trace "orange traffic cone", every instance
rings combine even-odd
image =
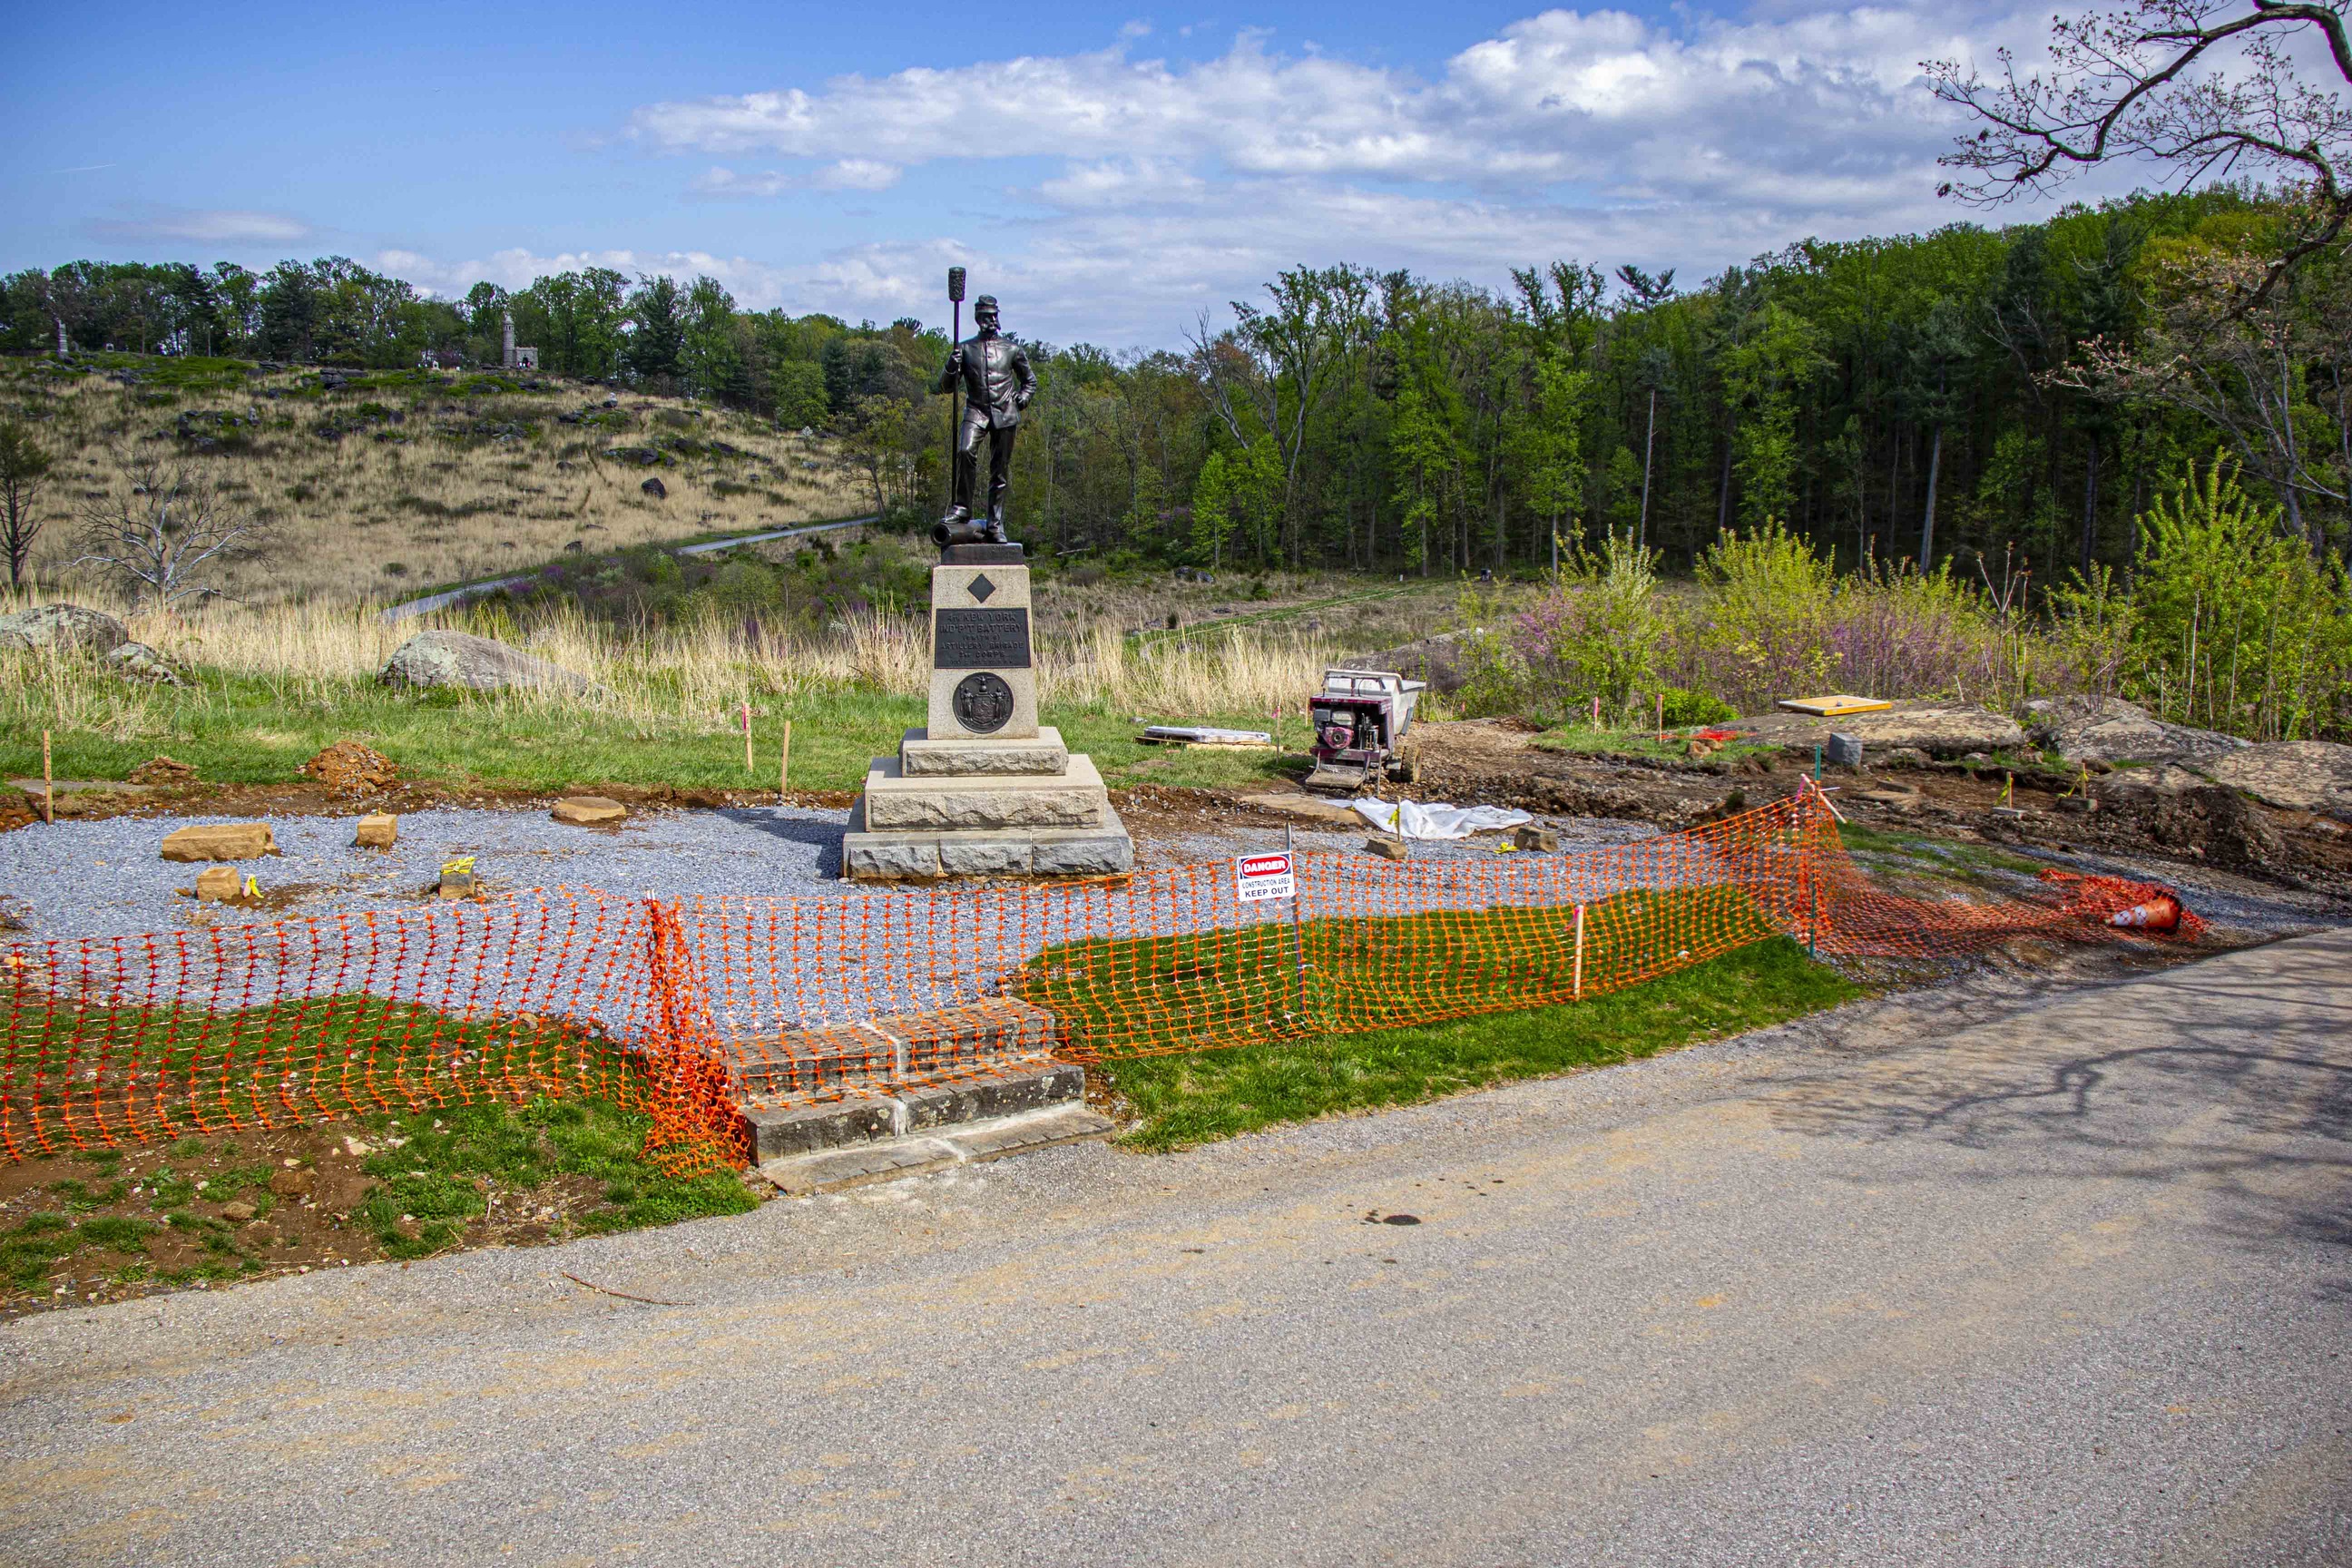
[[[2143,929],[2153,931],[2170,931],[2179,928],[2183,910],[2177,900],[2168,895],[2160,895],[2156,898],[2112,914],[2106,922],[2112,926]]]

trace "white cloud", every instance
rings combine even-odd
[[[308,224],[280,214],[247,210],[191,208],[149,205],[125,211],[121,216],[92,220],[86,228],[97,237],[130,242],[173,242],[226,245],[289,243],[306,238],[313,232]]]
[[[481,258],[442,262],[412,248],[395,247],[377,251],[367,265],[411,282],[426,292],[445,298],[460,297],[477,282],[487,280],[515,290],[527,287],[539,277],[597,267],[620,272],[633,280],[642,275],[667,274],[683,281],[707,274],[725,285],[745,309],[763,309],[787,301],[794,271],[744,257],[722,257],[700,251],[654,252],[623,248],[541,254],[520,247],[501,250]]]
[[[1788,0],[1740,18],[1690,16],[1664,26],[1621,11],[1545,11],[1473,40],[1423,73],[1353,62],[1310,47],[1285,54],[1254,33],[1195,64],[1139,57],[1138,27],[1105,51],[995,60],[648,105],[629,117],[627,134],[649,153],[706,161],[689,188],[701,196],[766,197],[823,190],[884,191],[926,165],[1002,198],[953,231],[763,259],[612,252],[597,264],[719,276],[748,304],[877,319],[944,316],[940,273],[950,261],[972,268],[974,288],[1002,295],[1013,330],[1067,342],[1172,343],[1198,311],[1253,295],[1278,268],[1343,260],[1502,284],[1509,268],[1564,257],[1675,268],[1690,279],[1800,239],[1902,232],[1978,216],[1932,195],[1957,121],[1928,93],[1918,62],[1933,57],[1987,58],[2003,42],[2038,50],[2049,18],[2014,0],[1815,7]],[[490,258],[503,282],[578,261],[511,251]],[[878,204],[894,232],[922,236],[934,221],[901,195]]]

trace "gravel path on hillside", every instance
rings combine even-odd
[[[192,887],[200,867],[163,861],[158,849],[165,833],[194,823],[244,820],[226,817],[124,817],[32,826],[0,836],[0,912],[34,937],[109,936],[186,929],[196,919],[214,926],[354,910],[414,909],[425,900],[446,859],[476,856],[478,874],[490,891],[568,886],[670,898],[719,895],[862,897],[882,889],[841,881],[836,875],[845,813],[793,806],[646,812],[610,829],[557,824],[542,810],[446,809],[403,816],[396,847],[389,853],[353,848],[353,817],[269,818],[279,855],[238,864],[267,891],[299,886],[302,893],[284,909],[257,913],[195,904],[178,891]],[[1139,868],[1150,869],[1281,847],[1281,830],[1255,827],[1228,833],[1203,830],[1139,844]],[[1654,836],[1645,825],[1583,818],[1547,818],[1569,848],[1596,847]],[[1417,861],[1491,858],[1496,839],[1491,835],[1460,842],[1415,844]],[[1297,848],[1361,854],[1363,831],[1297,831]]]

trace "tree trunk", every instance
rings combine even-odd
[[[1939,420],[1933,428],[1929,468],[1927,471],[1918,565],[1924,574],[1932,563],[1936,505],[1944,425]]]
[[[1717,533],[1721,536],[1727,529],[1733,459],[1732,429],[1727,425],[1723,438],[1723,457],[1719,479]]]
[[[1649,392],[1647,425],[1644,447],[1643,489],[1639,521],[1635,540],[1637,551],[1646,548],[1646,526],[1651,497],[1652,462],[1654,437],[1656,390],[1654,386]]]
[[[2096,541],[2096,524],[2100,468],[2100,443],[2095,430],[2088,445],[2084,506],[2080,547],[2079,572],[2087,583],[2092,572]]]

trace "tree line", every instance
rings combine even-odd
[[[2352,432],[2345,375],[2352,352],[2352,268],[2340,243],[2273,268],[2304,218],[2294,201],[2227,187],[2070,207],[2043,222],[1792,247],[1685,289],[1675,273],[1567,260],[1517,270],[1501,289],[1342,264],[1285,270],[1221,328],[1197,321],[1180,349],[1118,353],[1092,345],[1030,344],[1042,384],[1016,453],[1015,526],[1037,544],[1249,568],[1329,566],[1423,574],[1552,570],[1561,550],[1622,538],[1687,564],[1727,531],[1777,520],[1843,562],[1946,563],[2009,580],[2127,568],[2156,489],[2220,449],[2314,552],[2341,557],[2352,542]],[[884,508],[914,516],[940,504],[947,417],[931,385],[948,345],[940,329],[742,310],[719,283],[589,268],[440,300],[340,258],[268,269],[85,263],[0,279],[10,348],[102,348],[396,366],[437,350],[495,364],[504,312],[551,374],[680,392],[837,434]]]

